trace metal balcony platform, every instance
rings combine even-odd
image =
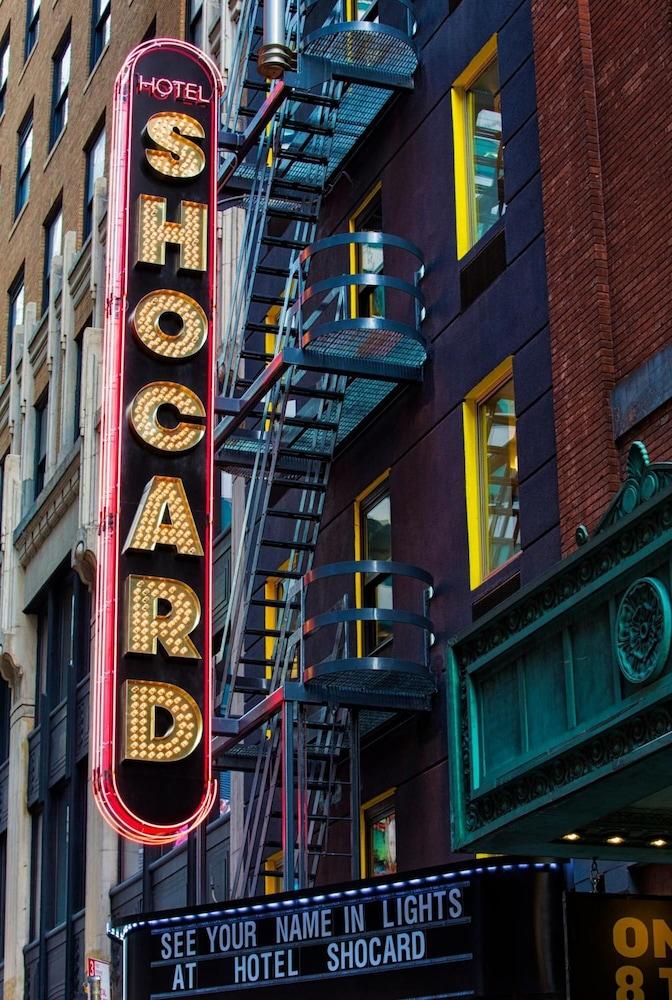
[[[432,624],[427,612],[432,589],[432,577],[420,568],[396,561],[358,560],[325,565],[306,572],[301,583],[301,608],[322,608],[325,592],[332,596],[329,610],[305,614],[302,622],[300,660],[304,685],[325,688],[342,703],[346,704],[350,695],[368,695],[374,704],[377,696],[384,705],[388,696],[426,700],[425,708],[436,689],[436,682],[429,664],[429,651],[432,638]],[[400,609],[396,595],[392,607],[363,607],[361,584],[367,575],[389,579],[391,592],[395,594],[400,580],[404,581],[404,604],[408,603],[407,593],[416,590],[414,603],[419,610]],[[376,649],[364,630],[384,626],[388,636]],[[333,604],[334,581],[346,590],[337,603]]]

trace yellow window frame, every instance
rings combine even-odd
[[[278,600],[279,586],[288,585],[293,581],[269,575],[266,579],[264,586],[264,594],[265,600]],[[264,626],[267,631],[276,629],[279,617],[280,609],[272,606],[266,605],[264,609]],[[274,659],[277,641],[275,637],[266,634],[264,641],[264,658],[268,660]],[[291,668],[290,675],[291,679],[298,679],[298,661],[296,657]],[[272,680],[273,667],[269,664],[265,665],[265,679],[268,681]],[[290,569],[290,560],[288,559],[276,568],[279,572]]]
[[[378,180],[363,199],[357,206],[349,218],[348,223],[348,231],[353,234],[359,231],[357,227],[359,218],[373,200],[382,190],[382,180]],[[349,248],[349,258],[350,274],[355,276],[358,272],[358,246],[354,243],[350,243]],[[358,314],[358,303],[357,286],[353,285],[350,288],[350,306],[351,318],[357,318]]]
[[[454,82],[451,91],[451,98],[453,133],[457,254],[458,259],[463,258],[475,243],[476,226],[473,163],[470,145],[470,110],[469,89],[485,70],[497,57],[497,35],[494,34]]]
[[[278,876],[266,874],[264,877],[264,895],[271,895],[279,893],[283,891],[283,871],[284,857],[283,850],[280,849],[266,859],[264,865],[265,871],[278,871]]]
[[[479,450],[479,406],[503,384],[513,377],[513,357],[509,356],[474,387],[463,402],[463,417],[465,476],[465,488],[469,561],[470,589],[475,590],[487,577],[485,565],[485,532],[487,528],[487,503],[485,493],[486,474],[485,457]]]
[[[360,807],[360,869],[362,877],[366,877],[370,874],[368,870],[367,829],[366,821],[368,812],[373,808],[383,803],[386,799],[394,797],[398,788],[394,786],[363,803]]]
[[[367,499],[390,475],[392,469],[388,468],[371,483],[354,499],[354,555],[356,562],[363,559],[362,537],[362,507]],[[355,573],[355,606],[360,610],[363,606],[363,573]],[[364,654],[364,630],[362,621],[356,621],[356,632],[357,656],[361,658]]]

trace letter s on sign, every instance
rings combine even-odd
[[[197,120],[185,113],[173,112],[158,112],[148,119],[142,138],[149,137],[159,149],[146,149],[146,160],[154,171],[162,175],[179,179],[189,179],[198,176],[204,168],[206,161],[205,152],[188,137],[202,138],[206,135],[203,127]]]

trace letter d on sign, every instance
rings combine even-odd
[[[130,680],[125,683],[126,722],[123,755],[124,760],[171,762],[181,760],[189,756],[198,745],[202,737],[203,727],[202,715],[194,699],[180,687],[168,683],[140,680]],[[170,722],[163,735],[158,733],[157,716],[159,710],[168,715]]]

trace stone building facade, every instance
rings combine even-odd
[[[0,177],[0,483],[0,657],[2,721],[2,762],[0,766],[0,996],[14,1000],[80,996],[87,957],[109,961],[110,888],[125,885],[139,908],[148,905],[153,886],[159,895],[166,869],[178,868],[177,883],[185,885],[187,844],[167,859],[122,842],[102,820],[93,803],[88,775],[89,689],[97,530],[97,496],[106,231],[106,198],[111,105],[115,77],[128,52],[139,42],[158,36],[186,37],[220,55],[219,4],[128,0],[93,0],[83,6],[69,0],[45,3],[6,0],[0,11]],[[220,823],[216,885],[225,878]],[[140,884],[140,902],[128,887]]]

